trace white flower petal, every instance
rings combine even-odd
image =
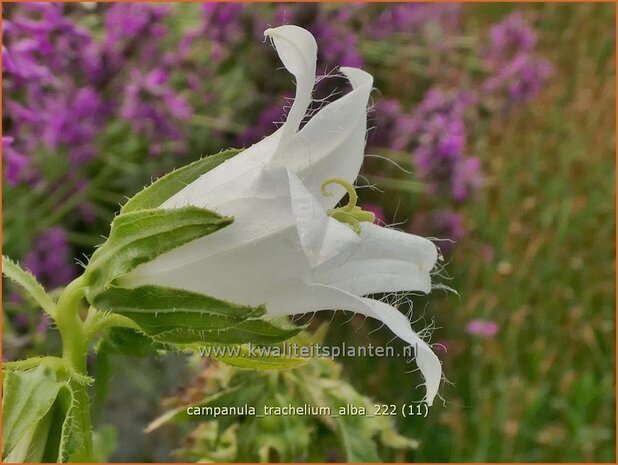
[[[131,287],[149,284],[189,290],[236,303],[256,306],[266,303],[273,287],[280,285],[291,277],[310,277],[310,269],[304,254],[298,243],[298,237],[294,228],[290,227],[240,244],[234,248],[221,248],[218,239],[222,237],[221,231],[183,246],[182,255],[193,255],[191,260],[181,266],[167,269],[157,264],[142,266],[130,273],[121,280],[120,285]],[[203,250],[210,250],[208,256],[203,256]],[[214,248],[219,248],[219,252],[211,253]],[[181,249],[177,249],[170,254],[178,253]],[[235,226],[231,225],[226,230]]]
[[[189,205],[216,210],[219,205],[236,197],[243,191],[247,191],[247,181],[250,177],[259,175],[260,171],[268,165],[281,140],[282,128],[279,128],[276,132],[257,143],[203,175],[164,202],[160,208],[177,208]],[[245,181],[241,181],[244,175]]]
[[[339,267],[316,272],[314,281],[339,288],[356,295],[365,295],[388,292],[411,291],[417,291],[429,293],[431,289],[431,279],[429,273],[420,271],[414,264],[402,260],[388,259],[370,259],[366,260],[357,260],[346,263]]]
[[[264,35],[271,38],[282,62],[288,71],[296,77],[296,93],[294,101],[283,128],[282,142],[274,156],[286,157],[286,150],[288,142],[298,129],[311,102],[313,86],[314,87],[317,56],[317,45],[313,36],[306,30],[297,26],[287,25],[265,30]]]
[[[272,38],[280,58],[285,66],[296,78],[296,97],[286,121],[276,132],[202,176],[197,180],[167,200],[161,207],[172,208],[193,205],[215,210],[220,204],[236,197],[246,186],[238,181],[238,177],[265,167],[278,152],[284,150],[287,143],[297,131],[311,101],[311,95],[315,79],[315,71],[317,55],[317,45],[314,38],[308,31],[296,26],[283,26],[265,31],[265,35]]]
[[[320,192],[321,184],[327,179],[338,177],[354,183],[363,161],[367,120],[366,108],[374,80],[371,75],[361,70],[353,68],[340,68],[352,84],[353,90],[341,98],[327,105],[311,118],[301,131],[294,136],[288,147],[284,158],[280,161],[297,173],[299,177],[312,194],[317,197],[325,208],[332,208],[346,192],[341,186],[335,185],[329,186],[329,190],[334,195],[327,197],[322,196]]]
[[[425,401],[430,406],[438,391],[442,371],[439,359],[429,346],[413,331],[407,318],[396,309],[385,303],[370,299],[357,297],[347,292],[333,287],[316,284],[307,285],[297,282],[296,286],[289,283],[275,291],[271,291],[267,304],[268,314],[275,316],[288,315],[326,310],[348,310],[380,320],[396,335],[409,344],[415,347],[417,363],[425,380],[426,392]]]
[[[430,273],[435,265],[438,255],[436,246],[429,240],[425,238],[390,228],[385,228],[369,222],[360,222],[360,242],[351,255],[343,255],[323,264],[317,271],[319,272],[338,268],[347,263],[357,261],[363,261],[375,259],[390,259],[404,261],[414,265],[421,273]]]
[[[289,174],[292,211],[296,221],[296,226],[301,244],[312,268],[337,256],[345,250],[360,241],[358,235],[353,232],[351,228],[329,217],[320,203],[306,188],[298,177],[290,171]]]

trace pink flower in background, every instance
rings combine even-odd
[[[362,208],[367,211],[372,212],[375,216],[375,218],[374,223],[379,224],[386,224],[385,217],[385,215],[383,209],[380,205],[376,204],[366,203],[368,204],[364,204]]]
[[[488,320],[474,319],[469,322],[466,326],[465,329],[467,333],[476,336],[485,337],[490,338],[496,335],[499,329],[497,323]]]
[[[50,289],[54,289],[62,286],[71,281],[75,276],[77,271],[72,261],[72,252],[68,240],[66,230],[61,227],[54,227],[46,230],[37,238],[33,247],[23,261],[24,266],[43,284]]]

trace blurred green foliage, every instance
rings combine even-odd
[[[489,24],[516,8],[536,16],[540,52],[556,66],[547,88],[529,104],[481,122],[469,149],[482,160],[485,184],[475,199],[460,206],[468,235],[453,248],[442,281],[457,290],[459,295],[434,293],[425,307],[425,299],[415,300],[415,317],[438,322],[431,341],[444,344],[448,351],[438,349],[448,381],[441,391],[445,403],[436,402],[427,419],[397,417],[399,432],[419,440],[419,447],[407,453],[406,460],[425,462],[512,461],[615,461],[615,78],[615,5],[611,4],[465,4],[463,17],[468,31],[485,31]],[[52,194],[19,188],[4,203],[4,251],[21,258],[30,246],[33,232],[53,225],[85,199],[93,200],[99,216],[95,229],[104,232],[119,204],[150,180],[178,164],[178,159],[168,154],[157,160],[148,157],[148,140],[131,137],[129,126],[119,122],[99,134],[100,145],[106,147],[105,157],[89,166],[91,185],[86,192],[62,185]],[[149,361],[115,360],[120,373],[111,386],[111,405],[104,413],[105,422],[124,418],[118,438],[121,460],[159,460],[180,441],[175,433],[138,440],[140,430],[151,418],[161,392],[187,380],[182,358]],[[250,88],[243,79],[261,67],[271,69],[275,58],[246,60],[245,54],[230,58],[225,78],[213,83],[218,107],[192,119],[191,157],[219,150],[249,123],[234,118],[255,103],[248,95],[271,95],[290,80],[283,72]],[[355,389],[379,402],[403,404],[419,399],[418,374],[408,374],[403,359],[343,359],[343,378],[353,380]],[[383,48],[363,49],[382,95],[401,97],[405,104],[416,103],[429,81],[412,45],[408,55],[389,59]],[[345,325],[346,317],[335,315],[326,342],[363,345],[390,342],[387,331],[374,331],[379,324],[358,318]],[[390,222],[406,221],[418,200],[407,193],[417,189],[410,183],[382,185],[385,192],[369,200],[380,200]],[[477,317],[497,322],[500,331],[494,338],[482,338],[465,333],[466,324]],[[79,232],[78,223],[68,237],[78,251],[90,253],[100,237]],[[192,21],[195,6],[183,4],[171,21]],[[398,168],[387,168],[384,175],[402,177]],[[186,26],[183,22],[169,27],[172,34]],[[403,459],[385,450],[385,460]],[[54,164],[48,171],[59,171],[63,168]],[[315,317],[316,324],[331,316]],[[476,62],[465,63],[473,70]]]
[[[547,462],[576,461],[615,461],[615,32],[615,4],[550,4],[525,6],[538,15],[539,48],[557,67],[547,89],[530,105],[492,120],[474,143],[473,151],[482,159],[486,184],[476,199],[462,207],[469,233],[455,248],[447,268],[452,278],[448,282],[460,295],[433,302],[425,317],[433,314],[440,327],[433,334],[432,341],[444,344],[448,353],[439,350],[448,384],[443,387],[444,404],[437,402],[427,419],[401,420],[402,431],[420,440],[421,445],[407,459],[422,462],[510,461]],[[346,360],[349,373],[367,372],[361,391],[387,402],[404,402],[417,397],[412,376],[402,374],[402,360]],[[463,18],[479,27],[513,5],[482,5],[467,5]],[[465,323],[477,317],[497,322],[500,329],[495,338],[479,338],[465,333]],[[376,326],[370,322],[357,331],[354,324],[331,328],[333,339],[354,339],[360,344]],[[382,335],[374,332],[372,341]]]

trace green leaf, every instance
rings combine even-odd
[[[161,351],[170,350],[169,346],[156,342],[150,337],[140,332],[126,328],[111,328],[105,332],[104,336],[98,341],[96,351],[103,356],[107,354],[119,354],[140,357],[155,355]]]
[[[94,380],[88,376],[80,373],[73,368],[67,361],[59,357],[47,356],[39,356],[37,357],[32,357],[24,360],[5,362],[2,365],[2,369],[11,371],[18,370],[23,371],[42,366],[48,367],[63,378],[68,378],[82,385],[88,385],[92,384]]]
[[[266,370],[282,370],[296,368],[305,365],[309,359],[298,357],[293,357],[270,355],[266,354],[254,355],[245,347],[239,347],[240,353],[238,356],[228,355],[211,355],[211,357],[228,365],[240,368]]]
[[[276,342],[297,332],[297,328],[284,328],[254,319],[266,313],[264,306],[252,307],[230,303],[205,295],[184,290],[154,286],[143,286],[137,288],[129,289],[113,287],[97,295],[93,303],[98,309],[115,312],[128,318],[137,324],[144,335],[134,332],[111,332],[117,336],[121,334],[125,339],[129,333],[137,351],[143,354],[147,353],[146,347],[150,338],[157,342],[167,344],[186,344],[216,342],[239,343],[245,342],[262,343]],[[126,342],[121,345],[125,351],[128,347]]]
[[[359,417],[350,415],[348,416],[344,415],[335,419],[337,427],[337,433],[344,450],[347,462],[364,463],[369,462],[374,463],[382,461],[377,452],[374,441],[364,432],[362,421],[359,421]]]
[[[198,330],[186,328],[178,328],[156,334],[153,338],[157,341],[172,344],[194,344],[207,343],[240,344],[250,343],[257,344],[276,344],[296,335],[303,328],[291,326],[287,327],[278,325],[274,323],[259,319],[250,319],[241,322],[233,327],[221,330]]]
[[[3,461],[7,463],[42,462],[44,459],[49,433],[53,418],[52,413],[48,411],[42,419],[28,429],[23,436],[21,436],[17,444],[6,457],[3,457]]]
[[[42,308],[46,312],[53,317],[55,313],[55,303],[42,286],[31,273],[21,268],[17,263],[12,261],[8,257],[2,256],[2,273],[25,290]]]
[[[185,290],[155,286],[142,286],[130,289],[113,287],[96,296],[94,304],[97,308],[121,314],[132,320],[148,335],[153,337],[172,330],[184,333],[188,331],[218,330],[232,327],[249,318],[254,318],[265,314],[266,310],[263,306],[257,307],[252,307],[230,303],[205,295]]]
[[[93,462],[98,463],[105,463],[109,462],[111,456],[116,449],[117,443],[117,435],[116,428],[112,425],[103,425],[94,432],[93,437],[94,458]]]
[[[42,462],[68,462],[71,454],[79,448],[83,439],[81,433],[78,431],[76,421],[76,413],[78,406],[69,384],[65,383],[60,389],[51,413],[53,416],[46,446],[43,457]]]
[[[132,197],[121,209],[122,214],[139,210],[155,208],[160,206],[164,202],[172,196],[207,172],[239,153],[241,150],[233,149],[228,149],[217,154],[206,157],[184,166],[165,175]]]
[[[29,438],[26,444],[46,443],[49,429],[49,424],[42,429],[37,427],[48,413],[56,400],[59,391],[64,383],[57,380],[54,371],[43,364],[33,369],[25,371],[7,372],[3,373],[2,426],[2,454],[5,459],[10,454],[14,460],[18,458],[15,449],[18,444],[23,447],[22,439]],[[29,457],[24,456],[21,460],[25,460]],[[30,453],[26,447],[26,454]]]
[[[139,265],[150,261],[160,255],[189,242],[212,233],[230,224],[234,219],[227,217],[223,217],[213,212],[195,207],[187,207],[169,210],[158,209],[137,211],[117,216],[112,223],[110,235],[106,242],[94,253],[86,269],[84,276],[89,286],[87,298],[92,304],[97,294],[110,287],[115,279],[132,270]]]

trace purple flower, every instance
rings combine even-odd
[[[502,93],[514,101],[526,101],[540,91],[543,87],[546,81],[551,75],[553,70],[551,64],[545,60],[536,58],[525,54],[519,54],[510,61],[498,67],[495,74],[491,76],[484,82],[482,87],[485,92],[497,94]]]
[[[391,6],[378,15],[378,17],[367,26],[367,32],[370,37],[376,39],[384,39],[398,33],[411,34],[430,32],[440,31],[449,31],[458,28],[460,24],[461,5],[456,3],[433,4],[421,3],[408,3]]]
[[[141,43],[146,38],[158,39],[165,35],[166,31],[160,21],[169,14],[170,8],[164,5],[148,3],[123,2],[121,3],[112,3],[105,13],[104,25],[105,29],[104,50],[108,52],[119,52],[127,45],[125,41],[134,41],[138,37]]]
[[[269,104],[259,113],[257,120],[237,136],[236,143],[238,146],[247,147],[262,139],[265,136],[272,133],[276,128],[276,124],[282,122],[285,116],[282,103],[277,101]]]
[[[21,181],[23,180],[25,173],[30,164],[30,159],[16,150],[12,146],[14,137],[4,136],[2,138],[3,158],[6,176],[8,183],[13,186],[17,185]]]
[[[470,321],[465,328],[466,332],[472,335],[482,337],[489,338],[494,337],[497,333],[499,329],[496,322],[486,320],[476,319]]]
[[[241,3],[213,3],[202,3],[202,15],[203,21],[200,32],[200,36],[208,38],[212,41],[211,48],[211,58],[215,61],[222,61],[228,46],[235,44],[242,37],[241,18],[241,13],[245,6]]]
[[[362,206],[362,210],[368,211],[374,213],[375,217],[375,223],[378,224],[382,224],[382,225],[386,224],[384,211],[381,205],[369,203],[367,203]]]
[[[35,41],[25,39],[10,45],[3,46],[3,72],[20,80],[30,80],[47,79],[51,78],[51,72],[47,67],[40,64],[34,55],[38,49],[38,45]]]
[[[24,266],[33,273],[41,283],[52,289],[65,285],[73,279],[76,275],[76,269],[72,262],[72,254],[68,244],[65,230],[60,227],[54,227],[45,231],[39,236],[31,250],[26,257],[24,261]]]
[[[328,17],[326,18],[319,18],[310,28],[320,46],[319,49],[318,61],[329,70],[336,66],[362,67],[363,63],[363,59],[358,48],[358,40],[356,32],[344,22],[339,22],[332,18]]]
[[[130,82],[125,88],[124,100],[119,115],[130,121],[135,131],[146,135],[151,141],[168,139],[177,140],[182,140],[182,132],[178,125],[179,121],[188,120],[192,114],[192,110],[184,98],[176,93],[168,84],[168,73],[159,67],[146,74],[142,74],[138,69],[132,69],[130,73]]]
[[[482,90],[487,94],[494,97],[502,97],[515,102],[526,101],[541,90],[545,83],[552,73],[552,67],[550,63],[532,55],[532,50],[536,42],[536,37],[533,31],[526,23],[522,14],[517,12],[506,17],[492,28],[490,33],[491,43],[485,54],[485,60],[493,72],[482,84]]]
[[[474,96],[463,92],[447,94],[437,89],[431,89],[427,93],[410,118],[401,120],[395,142],[402,149],[411,143],[415,147],[413,153],[420,177],[428,183],[430,193],[446,193],[459,202],[464,201],[480,182],[479,163],[477,159],[465,155],[466,129],[464,120],[465,112],[476,100]]]
[[[76,165],[80,165],[94,157],[96,153],[96,149],[93,144],[95,136],[99,132],[102,121],[103,111],[103,103],[94,88],[86,87],[71,91],[67,88],[68,92],[49,95],[43,98],[43,106],[41,114],[41,138],[49,149],[58,149],[65,146],[68,150],[70,160]]]
[[[441,240],[440,245],[440,250],[444,253],[449,253],[453,248],[454,244],[461,240],[465,234],[462,215],[450,210],[440,210],[431,214],[430,220],[431,222],[430,229],[433,236]]]
[[[402,123],[401,121],[404,115],[400,102],[395,99],[382,99],[375,104],[369,114],[370,121],[374,127],[369,131],[367,145],[371,147],[395,148],[395,142],[398,129]]]
[[[503,20],[491,27],[490,34],[490,46],[489,55],[496,59],[500,59],[510,52],[511,53],[529,52],[534,46],[536,42],[536,35],[526,22],[521,12],[515,12],[505,17]]]
[[[56,80],[70,68],[84,75],[88,75],[97,64],[85,58],[92,55],[84,52],[89,48],[96,46],[89,32],[65,17],[64,13],[65,5],[56,3],[23,3],[16,7],[9,22],[10,26],[3,37],[11,63],[6,73],[17,79],[17,85],[22,81]]]

